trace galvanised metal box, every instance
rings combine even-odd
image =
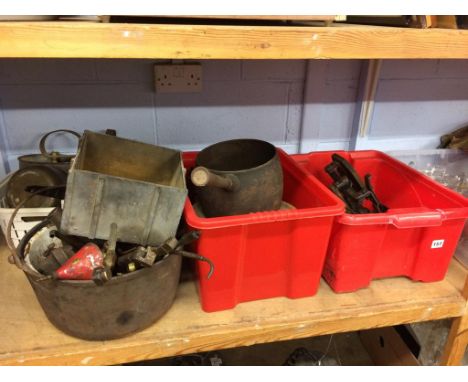
[[[146,245],[156,245],[175,235],[182,213],[187,194],[182,160],[180,151],[108,135],[85,131],[80,141],[77,154],[69,172],[61,226],[61,230],[68,234],[108,240],[110,235],[110,227],[113,222],[118,225],[118,241]]]

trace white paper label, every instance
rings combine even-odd
[[[434,240],[432,243],[431,248],[433,249],[438,248],[442,248],[444,244],[444,240]]]

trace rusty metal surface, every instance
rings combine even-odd
[[[141,330],[153,324],[169,309],[173,302],[176,293],[180,275],[181,260],[180,256],[169,256],[153,266],[120,276],[114,277],[102,286],[97,286],[93,281],[69,281],[49,280],[37,281],[41,277],[30,274],[26,274],[46,315],[52,324],[65,333],[76,337],[88,340],[106,340],[120,338]]]
[[[5,200],[10,208],[16,207],[31,196],[31,194],[25,190],[29,186],[58,186],[66,184],[66,172],[52,166],[44,165],[31,165],[16,171],[8,180]],[[60,200],[50,197],[40,195],[36,195],[25,202],[23,207],[28,208],[35,208],[54,207],[60,205]]]
[[[34,269],[45,275],[50,275],[52,274],[73,255],[73,250],[69,246],[65,249],[61,240],[50,233],[56,228],[52,226],[46,226],[38,231],[34,236],[34,240],[32,240],[27,244],[25,249],[28,254],[28,259]]]
[[[35,154],[25,155],[18,157],[19,167],[21,169],[33,165],[46,165],[54,167],[66,172],[70,169],[71,159],[75,156],[73,155],[62,154],[56,151],[47,151],[45,145],[46,147],[46,142],[49,137],[58,133],[65,133],[73,135],[78,138],[82,136],[75,131],[63,129],[51,131],[43,135],[39,143],[39,148],[42,154]]]
[[[240,139],[217,143],[204,149],[197,156],[196,165],[204,167],[214,174],[224,177],[236,177],[238,184],[233,190],[227,190],[223,188],[210,186],[196,187],[196,196],[206,217],[237,215],[261,211],[278,210],[281,206],[283,191],[283,176],[281,164],[275,147],[267,142],[251,139]]]
[[[110,235],[110,223],[117,223],[119,241],[144,245],[156,245],[175,235],[179,223],[187,193],[181,155],[179,151],[107,135],[85,131],[79,146],[78,153],[69,173],[62,220],[61,229],[68,234],[108,240]]]
[[[355,214],[378,213],[383,213],[389,209],[381,203],[374,191],[371,182],[371,174],[366,174],[363,181],[351,164],[343,157],[335,153],[331,155],[333,161],[325,167],[325,170],[333,180],[330,189],[346,203],[346,212]],[[368,200],[373,208],[368,208],[363,204]]]
[[[69,170],[71,163],[70,161],[66,162],[52,162],[49,158],[45,157],[41,154],[30,154],[26,155],[20,156],[18,158],[19,165],[19,169],[25,168],[29,166],[38,165],[43,165],[52,166],[60,169],[65,172]]]

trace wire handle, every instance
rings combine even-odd
[[[19,211],[24,205],[27,202],[33,197],[41,193],[45,189],[57,189],[63,187],[63,185],[55,186],[45,187],[33,193],[26,198],[16,206],[8,222],[6,232],[6,243],[8,247],[12,254],[8,257],[8,261],[12,264],[16,265],[20,269],[28,273],[28,268],[24,266],[24,265],[17,252],[17,249],[14,244],[11,238],[11,232],[13,224],[14,219]],[[44,219],[46,220],[49,218],[47,217]]]
[[[72,130],[62,129],[57,129],[59,130],[54,130],[47,133],[42,137],[39,144],[39,148],[42,155],[53,160],[55,162],[64,162],[68,161],[76,155],[71,155],[63,154],[53,151],[49,152],[46,150],[45,145],[47,138],[51,135],[59,132],[63,132],[71,134],[75,136],[79,139],[82,138],[80,134]]]

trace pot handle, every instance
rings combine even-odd
[[[182,255],[181,256],[197,260],[207,262],[210,267],[210,269],[207,275],[207,279],[210,279],[214,271],[214,266],[213,262],[209,259],[205,257],[198,254],[182,250],[178,250],[180,251],[174,252],[174,254]]]
[[[230,174],[224,175],[218,175],[213,173],[206,168],[201,166],[198,166],[192,170],[191,176],[191,180],[194,185],[199,187],[203,187],[208,186],[221,188],[227,191],[234,191],[238,188],[240,184],[238,178],[234,175]]]
[[[63,132],[71,134],[75,136],[79,139],[82,138],[80,134],[72,130],[63,129],[59,129],[59,130],[50,131],[41,138],[39,145],[40,152],[46,157],[47,157],[55,161],[67,161],[76,156],[74,155],[67,155],[52,151],[53,152],[48,152],[45,147],[45,145],[47,138],[51,135],[59,132]]]

